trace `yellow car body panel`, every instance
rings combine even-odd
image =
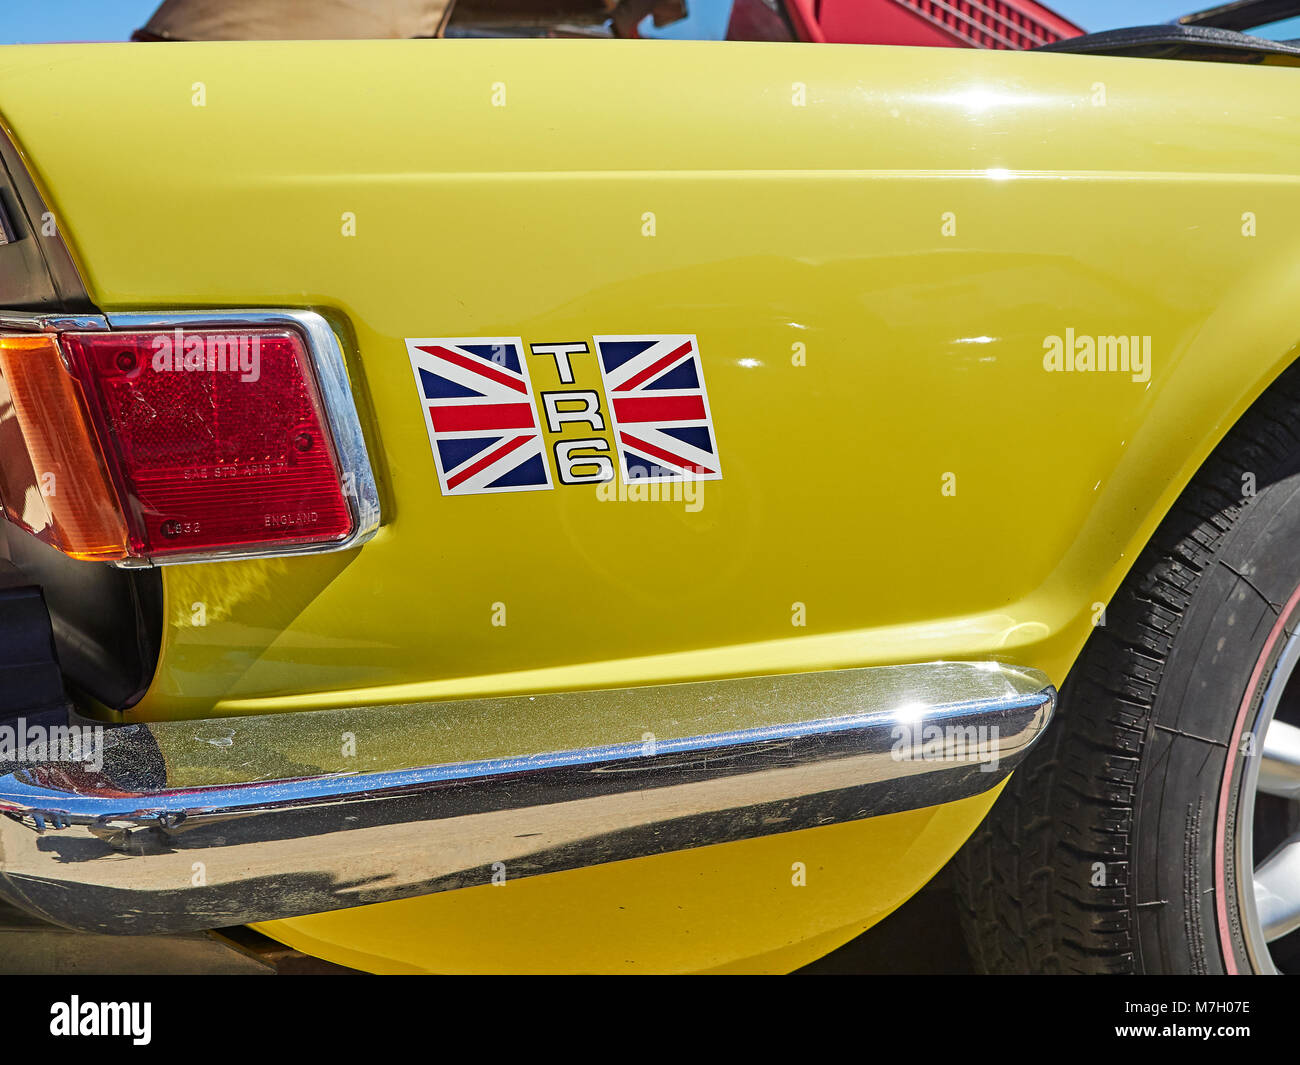
[[[941,49],[652,42],[415,41],[10,48],[0,64],[0,105],[103,309],[313,307],[339,330],[380,485],[383,527],[365,547],[336,555],[168,567],[162,655],[151,689],[125,719],[155,720],[603,687],[943,659],[997,659],[1039,668],[1060,684],[1111,595],[1179,491],[1224,432],[1295,355],[1300,258],[1300,101],[1292,69]],[[268,933],[333,959],[380,970],[788,967],[856,932],[902,902],[957,848],[993,799],[991,793],[950,807],[263,926]],[[610,500],[588,486],[468,498],[442,497],[403,338],[512,336],[543,343],[640,332],[697,335],[724,475],[693,500]],[[1066,336],[1150,338],[1145,372],[1048,372],[1045,343]],[[522,750],[553,750],[569,723],[517,736]],[[791,863],[813,854],[806,894],[789,891]],[[553,362],[532,359],[536,387],[558,383]],[[574,363],[580,386],[600,387],[591,360]]]
[[[387,973],[599,972],[604,973],[787,972],[827,954],[888,914],[933,876],[984,816],[1000,789],[943,805],[842,824],[595,866],[585,870],[553,874],[258,925],[259,930],[309,954],[368,971]]]

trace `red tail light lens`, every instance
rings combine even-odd
[[[93,332],[63,334],[60,340],[85,394],[86,403],[126,513],[130,555],[161,559],[247,550],[272,543],[279,548],[345,541],[354,533],[356,522],[306,345],[294,330],[177,329],[125,333]]]

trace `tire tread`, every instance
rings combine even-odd
[[[1135,899],[1129,862],[1139,774],[1157,694],[1186,610],[1249,503],[1241,494],[1244,473],[1277,468],[1300,452],[1294,412],[1300,408],[1300,367],[1285,372],[1228,433],[1172,507],[1107,608],[1105,625],[1094,629],[1061,692],[1056,719],[1027,762],[1013,776],[993,809],[952,863],[965,938],[976,968],[987,972],[1130,973],[1136,971]],[[1107,884],[1099,887],[1090,883],[1092,862],[1105,863]]]

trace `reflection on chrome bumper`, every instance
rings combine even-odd
[[[991,663],[932,663],[598,691],[125,726],[107,730],[102,770],[75,763],[9,764],[0,790],[0,896],[73,928],[119,933],[172,932],[281,918],[406,897],[527,876],[847,821],[947,802],[989,790],[1006,776],[1041,733],[1053,711],[1055,691],[1041,672]],[[552,721],[561,736],[577,722],[598,723],[600,744],[539,754],[507,754],[520,721]],[[450,742],[487,757],[427,765]]]

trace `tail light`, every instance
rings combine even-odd
[[[122,328],[0,336],[0,498],[8,518],[70,556],[134,564],[337,549],[360,542],[377,527],[378,511],[369,463],[334,334],[318,315],[247,313],[232,321],[192,314],[164,321],[131,314],[111,320]]]
[[[121,559],[127,557],[127,532],[124,519],[93,431],[85,418],[80,388],[63,366],[55,336],[0,336],[0,500],[9,519],[72,556],[83,559]]]

